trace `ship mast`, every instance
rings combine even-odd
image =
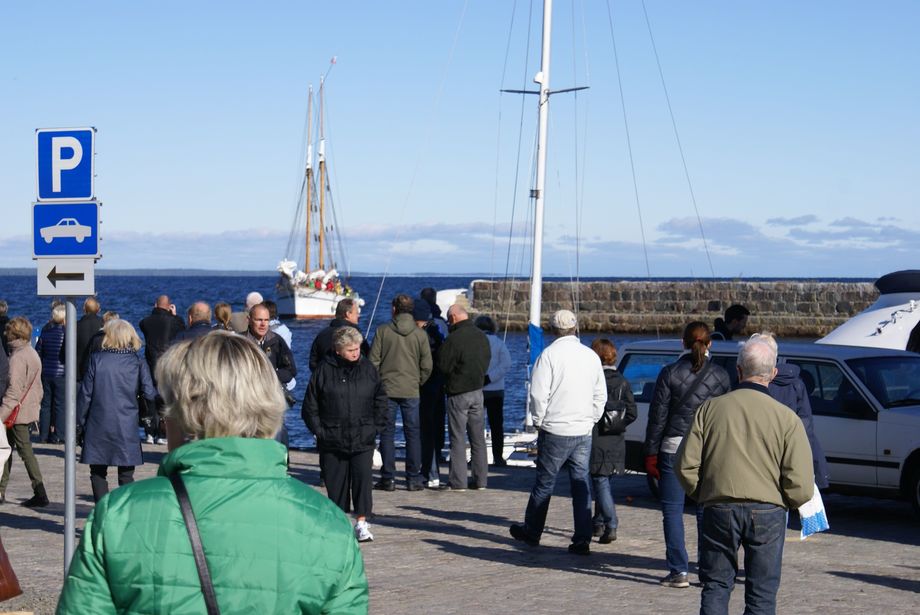
[[[305,253],[305,263],[303,271],[309,272],[311,268],[311,233],[312,201],[311,196],[313,185],[313,174],[312,163],[313,155],[312,132],[312,115],[313,93],[312,84],[309,88],[307,130],[306,183],[305,181],[306,200],[305,208],[306,214]]]
[[[319,268],[325,270],[324,260],[325,244],[324,201],[325,201],[326,181],[325,145],[323,119],[324,103],[324,78],[320,80],[319,95],[319,142],[318,157],[319,175],[318,179],[319,199],[319,237],[318,250]]]
[[[539,122],[535,187],[531,192],[531,197],[535,199],[532,272],[530,295],[529,328],[530,363],[533,364],[543,348],[543,337],[541,321],[542,283],[542,264],[544,221],[544,193],[546,169],[547,141],[550,86],[550,55],[552,8],[552,0],[544,0],[541,71],[534,77],[534,82],[540,85],[538,106]]]

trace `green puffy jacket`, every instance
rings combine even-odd
[[[368,591],[363,560],[349,520],[330,500],[287,474],[284,447],[273,440],[244,438],[213,438],[182,445],[163,459],[158,477],[126,485],[104,497],[89,516],[78,548],[74,555],[57,610],[57,614],[202,614],[206,611],[187,531],[168,474],[181,470],[198,523],[221,614],[368,613]]]

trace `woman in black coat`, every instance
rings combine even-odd
[[[366,518],[372,510],[372,461],[377,431],[385,426],[387,398],[375,368],[361,353],[362,334],[354,327],[340,327],[333,335],[333,354],[327,354],[313,372],[302,407],[302,417],[310,431],[316,436],[328,497],[347,513],[353,508],[356,519],[355,536],[361,542],[373,540]]]
[[[81,462],[90,465],[91,485],[96,503],[108,492],[107,473],[108,466],[118,466],[118,486],[134,481],[134,467],[143,463],[140,441],[138,435],[139,417],[138,396],[143,395],[149,407],[153,407],[156,394],[146,361],[138,355],[141,343],[132,325],[122,319],[114,319],[105,324],[101,351],[92,354],[80,389],[77,410],[77,420],[84,433]]]
[[[591,347],[599,357],[603,366],[607,390],[607,401],[604,408],[604,417],[593,427],[591,455],[589,467],[595,495],[594,536],[599,536],[600,544],[607,544],[615,540],[618,523],[613,496],[613,477],[625,473],[625,433],[627,426],[637,419],[637,407],[629,383],[615,368],[617,353],[615,345],[609,339],[599,338],[592,342]]]

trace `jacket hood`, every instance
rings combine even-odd
[[[796,365],[784,363],[784,364],[777,364],[777,374],[772,382],[772,384],[779,386],[791,386],[800,376],[800,368]]]
[[[187,443],[169,453],[162,461],[158,470],[158,476],[167,476],[176,471],[201,476],[231,476],[235,478],[283,478],[287,476],[286,453],[283,445],[272,439],[233,437],[224,438],[208,438]]]
[[[411,314],[403,313],[395,316],[392,321],[395,330],[404,337],[409,335],[418,328]]]

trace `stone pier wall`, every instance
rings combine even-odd
[[[873,303],[878,298],[878,292],[872,283],[801,282],[685,281],[672,282],[658,281],[604,281],[600,282],[544,282],[543,287],[542,314],[545,329],[553,312],[559,309],[573,310],[577,296],[580,327],[583,331],[634,334],[678,333],[691,320],[701,320],[710,324],[731,304],[739,303],[750,309],[749,331],[769,330],[783,337],[820,337]],[[477,280],[472,283],[471,309],[474,313],[495,316],[500,327],[508,326],[510,330],[526,330],[528,318],[530,282],[518,282]]]

